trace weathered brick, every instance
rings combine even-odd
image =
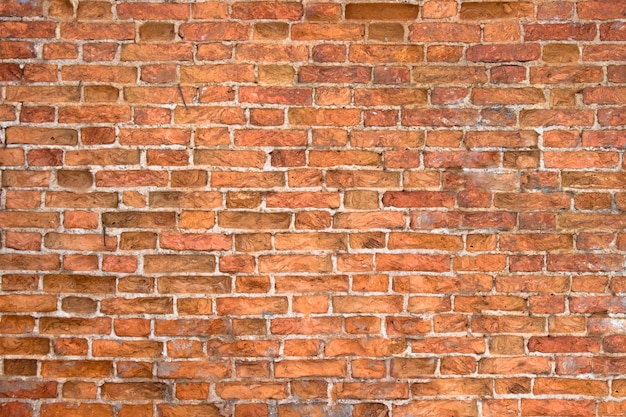
[[[444,410],[452,415],[464,416],[476,415],[478,412],[476,401],[464,400],[417,400],[408,404],[396,405],[393,406],[393,410],[394,416],[404,417],[415,416],[427,416],[440,410]]]
[[[137,72],[136,68],[128,66],[85,65],[62,66],[61,76],[63,80],[74,81],[87,81],[103,83],[120,83],[129,84],[135,82]]]
[[[0,43],[0,59],[24,59],[33,58],[36,56],[35,53],[34,44],[30,42],[16,41],[4,41]]]
[[[542,40],[585,40],[589,41],[594,39],[596,35],[596,24],[551,24],[547,25],[541,24],[531,24],[529,25],[524,25],[524,38],[529,41]]]
[[[418,5],[408,4],[390,4],[382,3],[360,4],[355,3],[346,5],[345,15],[346,19],[363,20],[412,20],[416,18],[419,10]]]
[[[357,41],[363,38],[365,30],[363,25],[347,23],[299,23],[291,25],[291,38],[294,40],[330,40]]]
[[[477,105],[526,104],[539,104],[545,102],[545,97],[542,90],[533,88],[507,89],[492,89],[474,89],[472,93],[472,101]]]
[[[513,333],[534,333],[541,332],[545,324],[545,320],[538,317],[527,318],[529,317],[512,317],[483,316],[472,322],[472,328],[477,331],[484,332]]]
[[[51,334],[55,335],[64,334],[76,335],[85,334],[89,334],[93,335],[98,334],[108,334],[111,330],[111,320],[108,318],[80,319],[82,318],[61,318],[45,317],[40,321],[39,326],[40,332],[43,334]]]
[[[82,361],[46,361],[42,363],[41,375],[47,378],[76,378],[80,377],[89,378],[106,378],[111,376],[113,372],[113,363],[110,361],[94,360],[86,360]]]
[[[61,24],[61,34],[65,39],[88,40],[105,40],[109,39],[118,40],[125,40],[134,39],[135,35],[135,29],[133,24],[129,23],[97,23],[91,22],[87,23],[79,22],[69,22]]]
[[[121,61],[191,61],[193,52],[191,44],[126,44],[122,45],[121,54]]]
[[[403,85],[409,83],[410,75],[409,71],[406,67],[398,66],[393,67],[389,66],[383,66],[374,68],[373,76],[374,84],[391,85]]]
[[[40,87],[30,86],[7,86],[6,97],[8,101],[35,102],[52,103],[73,102],[77,102],[80,96],[80,92],[77,87],[69,86],[44,86]]]
[[[461,19],[475,20],[476,19],[494,19],[517,18],[531,17],[534,12],[534,5],[530,2],[523,1],[521,2],[500,2],[496,3],[466,2],[461,5],[460,15]]]
[[[450,23],[415,23],[409,26],[409,40],[417,42],[458,42],[473,43],[479,41],[480,37],[480,26],[468,24]]]
[[[565,66],[549,67],[535,67],[530,70],[530,81],[534,84],[567,84],[586,83],[599,81],[603,78],[601,69],[597,67],[585,66]],[[562,51],[560,51],[560,55],[562,56]]]
[[[162,354],[163,347],[161,342],[147,341],[143,341],[139,340],[135,341],[105,340],[98,340],[93,342],[93,355],[96,357],[121,357],[144,358],[156,358],[161,356]]]
[[[300,83],[367,83],[370,81],[371,73],[371,69],[364,66],[348,66],[344,67],[340,66],[302,66],[299,71],[298,76]]]
[[[339,213],[334,216],[333,223],[333,227],[336,229],[360,229],[397,228],[404,228],[406,222],[404,214],[402,212],[392,211],[385,211],[381,212],[353,212]]]
[[[467,51],[467,59],[473,62],[485,62],[492,63],[499,62],[520,61],[522,62],[538,60],[540,56],[540,45],[528,43],[514,46],[510,45],[478,45],[469,47]]]
[[[302,45],[282,45],[264,44],[248,45],[244,44],[237,47],[236,50],[236,56],[243,61],[277,62],[289,61],[290,62],[307,61],[308,55],[308,49]]]
[[[186,272],[198,273],[211,272],[215,271],[215,257],[211,255],[206,256],[198,255],[186,255],[182,256],[170,255],[146,255],[144,258],[144,271],[148,273]]]
[[[345,46],[342,46],[330,44],[321,44],[313,47],[312,52],[313,61],[323,63],[342,62],[345,60],[347,49]]]
[[[598,1],[591,1],[578,5],[577,11],[580,18],[585,19],[594,19],[603,20],[623,17],[626,12],[626,6],[619,2],[614,4],[608,4]]]
[[[583,400],[557,400],[545,399],[541,400],[537,399],[524,399],[521,403],[521,407],[522,415],[534,416],[541,415],[549,410],[553,414],[561,415],[572,414],[579,416],[591,416],[595,414],[595,405],[593,401]]]
[[[122,3],[116,6],[116,10],[119,18],[122,19],[145,20],[183,20],[189,17],[189,6],[185,4],[163,4],[144,2],[138,3]]]
[[[355,91],[355,104],[367,106],[376,106],[391,105],[395,106],[406,105],[416,105],[425,104],[427,100],[427,90],[415,89],[384,88],[370,89],[362,89],[360,88]]]
[[[263,273],[274,272],[274,273],[289,272],[330,272],[332,268],[330,256],[304,255],[269,255],[259,257],[259,271]]]
[[[466,378],[452,378],[448,379],[438,379],[423,383],[412,384],[411,391],[413,395],[424,396],[454,395],[465,396],[487,396],[492,395],[491,380],[486,378],[478,378],[474,379]]]
[[[41,410],[41,415],[47,417],[52,417],[62,415],[69,417],[79,417],[85,415],[91,415],[95,417],[113,417],[113,409],[111,405],[99,403],[91,403],[81,404],[57,402],[47,403],[42,405]]]
[[[312,90],[308,88],[289,88],[267,87],[242,87],[239,91],[239,97],[241,102],[246,102],[260,104],[274,104],[297,105],[311,105],[312,101]]]
[[[351,62],[366,63],[415,63],[421,61],[421,56],[423,55],[423,51],[421,47],[415,46],[389,45],[352,45],[349,51],[348,57]]]

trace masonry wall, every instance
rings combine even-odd
[[[626,278],[623,271],[626,252],[626,130],[626,1],[555,1],[251,2],[3,0],[0,4],[1,183],[0,417],[267,417],[328,416],[381,417],[624,416],[626,412]]]

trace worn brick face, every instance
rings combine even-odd
[[[626,133],[626,7],[624,1],[570,0],[477,1],[465,0],[367,1],[113,0],[0,1],[0,82],[0,368],[0,417],[295,417],[538,416],[614,417],[626,413],[626,318]]]

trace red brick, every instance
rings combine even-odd
[[[285,399],[288,395],[287,391],[288,387],[285,383],[271,382],[262,382],[252,385],[245,382],[223,382],[216,384],[216,392],[218,396],[224,399]]]
[[[94,417],[114,417],[113,407],[107,404],[93,403],[80,404],[55,402],[53,403],[46,403],[41,406],[41,417],[53,417],[61,415],[69,417],[79,417],[87,415],[90,415]]]
[[[195,414],[210,417],[219,417],[221,414],[216,405],[210,404],[177,405],[158,404],[159,415],[163,417],[182,417]]]
[[[542,90],[531,88],[507,89],[491,89],[474,89],[472,93],[472,100],[474,104],[481,105],[492,105],[515,104],[540,104],[546,101]]]
[[[454,204],[454,199],[452,195],[448,193],[440,192],[416,191],[403,192],[385,192],[382,201],[384,207],[400,207],[407,208],[416,207],[420,208],[429,207],[446,207],[451,208]]]
[[[70,81],[87,81],[105,83],[120,83],[129,84],[135,82],[137,70],[133,67],[119,66],[93,65],[74,65],[72,66],[63,66],[61,74],[62,79]]]
[[[478,25],[451,23],[415,23],[409,26],[409,40],[417,42],[458,42],[473,43],[480,41],[480,26]]]
[[[74,22],[69,23],[63,23],[61,26],[61,33],[64,39],[91,40],[108,40],[106,39],[123,40],[134,39],[135,35],[134,25],[129,23],[96,23],[92,22],[88,23]]]
[[[378,111],[373,110],[369,111],[369,110],[364,112],[363,117],[365,126],[394,126],[398,124],[398,113],[396,110]]]
[[[0,43],[0,59],[14,59],[35,58],[35,53],[34,44],[30,42],[16,41],[4,41]]]
[[[539,59],[541,51],[540,50],[540,45],[528,43],[529,44],[515,45],[478,45],[469,47],[467,51],[467,59],[474,62],[486,62],[490,63],[516,61],[533,61]]]
[[[46,103],[77,102],[80,95],[78,88],[71,86],[61,86],[63,87],[53,86],[50,87],[46,86],[37,87],[31,86],[26,87],[20,86],[7,86],[6,96],[8,101],[21,101],[32,102],[34,101]]]
[[[454,395],[463,396],[487,396],[492,394],[491,379],[485,379],[451,378],[448,379],[437,379],[429,382],[412,384],[411,390],[413,395],[424,396]]]
[[[39,1],[35,1],[24,4],[20,3],[9,3],[3,4],[0,8],[0,14],[3,16],[35,16],[42,13],[43,7],[43,2]]]
[[[326,63],[337,62],[341,62],[345,61],[346,54],[347,48],[344,46],[329,44],[321,44],[313,47],[312,52],[313,61],[316,62]]]
[[[521,403],[521,411],[523,416],[533,416],[544,415],[547,413],[557,416],[591,416],[595,415],[595,404],[593,401],[571,400],[536,399],[523,399]]]
[[[20,121],[23,122],[40,123],[49,122],[53,122],[55,117],[54,108],[50,106],[33,106],[31,107],[23,107],[20,116]],[[10,106],[6,106],[7,110],[7,116],[13,111],[9,110]]]
[[[228,369],[228,362],[218,361],[210,361],[205,360],[201,361],[161,362],[157,365],[157,374],[160,378],[169,379],[175,379],[185,378],[217,380],[225,377],[229,374]]]
[[[139,340],[135,341],[103,340],[97,340],[93,342],[93,355],[96,357],[121,357],[144,358],[156,358],[162,356],[162,342],[146,341]]]
[[[298,23],[291,26],[291,36],[293,40],[327,40],[356,41],[362,39],[364,35],[364,26],[358,24],[344,23]]]
[[[559,66],[555,67],[540,67],[532,68],[530,72],[530,81],[534,84],[571,84],[593,82],[602,80],[603,76],[599,68],[587,66]]]
[[[22,398],[26,399],[47,398],[56,398],[57,382],[41,382],[29,380],[12,380],[10,379],[0,382],[0,397],[9,398]]]
[[[328,342],[325,349],[326,356],[363,356],[374,357],[378,356],[382,357],[399,353],[405,350],[407,344],[401,339],[382,339],[372,338],[367,340],[359,339],[334,339]]]
[[[43,334],[108,334],[111,330],[111,320],[108,318],[95,318],[91,319],[73,318],[65,318],[43,317],[39,324],[40,332]]]
[[[469,2],[462,4],[460,15],[461,19],[496,19],[529,17],[533,15],[534,8],[532,3],[528,2],[500,2],[494,5],[477,2]]]
[[[215,269],[215,258],[212,256],[186,255],[181,256],[171,255],[147,255],[144,259],[144,271],[148,273],[161,272],[194,272],[198,273],[203,272],[213,272]]]
[[[108,361],[83,360],[85,361],[46,361],[42,363],[42,368],[41,373],[43,377],[48,378],[106,378],[111,376],[113,372],[113,363]]]
[[[345,14],[346,19],[365,20],[412,20],[416,18],[419,10],[418,5],[400,4],[388,4],[382,3],[360,4],[347,4]]]
[[[601,396],[608,394],[608,388],[605,382],[601,381],[567,379],[547,378],[543,378],[535,380],[534,392],[538,394],[575,394],[583,391],[587,395]]]
[[[29,404],[21,402],[3,402],[0,406],[0,416],[5,417],[32,417],[32,408]]]
[[[194,155],[194,162],[198,164],[215,166],[238,167],[245,167],[262,168],[265,163],[265,153],[256,151],[239,151],[217,150],[206,150],[203,149],[195,151]]]
[[[436,127],[461,126],[475,123],[478,117],[477,111],[470,109],[429,109],[425,110],[407,109],[402,111],[402,126],[423,126]]]
[[[308,52],[307,48],[301,45],[284,45],[262,44],[249,45],[248,43],[243,45],[239,45],[236,49],[236,54],[237,58],[243,61],[277,62],[289,61],[294,62],[300,61],[305,62],[308,58]]]
[[[526,41],[547,40],[585,40],[589,41],[594,39],[596,35],[596,24],[531,24],[529,25],[524,25],[524,37]]]
[[[207,22],[203,23],[185,23],[180,26],[179,31],[179,36],[186,41],[213,41],[217,40],[224,41],[246,40],[249,36],[250,29],[250,25],[232,22]]]
[[[246,102],[260,104],[272,104],[303,105],[311,105],[312,101],[312,90],[308,88],[290,88],[268,87],[242,87],[239,92],[239,100],[242,102]]]
[[[283,377],[297,378],[308,377],[341,377],[346,375],[346,366],[343,360],[284,360],[276,363],[276,377],[280,378]]]
[[[127,44],[122,45],[121,56],[121,61],[190,61],[192,58],[192,48],[190,44]]]
[[[371,72],[370,68],[363,66],[349,66],[345,67],[335,66],[302,66],[298,74],[300,83],[369,83]]]
[[[473,66],[467,66],[462,68],[445,66],[419,66],[413,68],[413,82],[420,84],[457,84],[478,83],[483,83],[487,81],[487,72],[483,67]]]
[[[609,4],[599,1],[590,1],[577,6],[578,16],[582,19],[592,19],[605,20],[623,17],[626,12],[626,6],[620,2],[613,4]]]
[[[540,374],[549,374],[551,366],[548,358],[542,357],[524,358],[526,357],[508,357],[504,358],[491,358],[481,359],[479,363],[478,372],[482,374],[489,374],[512,375],[525,373]]]
[[[306,20],[311,20],[330,21],[339,20],[342,13],[341,5],[337,4],[327,3],[311,3],[305,5],[305,16]]]
[[[348,58],[350,62],[365,63],[413,63],[421,61],[423,51],[421,47],[415,46],[389,45],[352,45],[349,51]]]
[[[347,150],[343,151],[310,151],[309,156],[309,163],[311,166],[322,167],[349,166],[349,165],[372,166],[376,166],[381,164],[380,154],[376,152],[363,150]]]
[[[235,144],[241,146],[300,146],[306,144],[307,138],[306,131],[302,130],[259,130],[253,129],[251,130],[238,130],[235,134]]]
[[[222,19],[228,17],[228,6],[223,3],[215,1],[210,1],[206,2],[196,3],[192,4],[192,15],[194,19]]]
[[[522,317],[506,316],[502,317],[492,316],[483,316],[472,321],[472,329],[481,332],[516,333],[533,333],[542,332],[545,324],[545,319],[538,317]]]
[[[50,341],[46,338],[21,338],[4,336],[0,342],[0,352],[4,355],[45,355],[49,353],[50,349]]]
[[[5,21],[0,23],[0,30],[4,33],[6,38],[55,38],[56,23],[49,21],[28,21],[24,22],[14,21]]]
[[[438,412],[444,411],[447,414],[461,416],[466,416],[477,415],[478,411],[476,402],[467,400],[416,400],[407,404],[397,405],[393,405],[393,415],[399,417],[407,417],[411,416],[422,417],[428,416]]]
[[[279,172],[251,172],[247,173],[231,172],[222,172],[216,171],[211,173],[211,186],[218,188],[264,188],[279,187],[284,185],[284,176]]]
[[[335,395],[340,399],[364,399],[377,400],[405,399],[409,397],[408,389],[408,384],[404,383],[384,382],[375,383],[359,382],[347,382],[335,385]]]
[[[557,256],[549,254],[547,261],[548,270],[553,271],[565,271],[576,270],[582,272],[613,271],[620,270],[620,266],[623,261],[623,257],[618,255],[604,254],[565,254]]]
[[[303,14],[303,7],[300,3],[296,2],[275,3],[271,2],[258,2],[254,3],[238,2],[233,4],[231,14],[233,18],[245,20],[268,19],[295,20],[299,20]]]
[[[4,254],[0,256],[0,267],[5,270],[58,270],[60,266],[60,261],[58,255],[48,254],[37,255],[23,254]]]
[[[186,20],[189,16],[189,6],[185,4],[163,4],[144,2],[140,2],[136,3],[120,3],[116,8],[119,19],[147,20]]]

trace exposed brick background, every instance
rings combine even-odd
[[[370,2],[125,1],[1,0],[0,5],[1,182],[0,417],[299,417],[405,417],[624,416],[626,412],[626,190],[626,62],[626,1],[489,1],[433,0]]]

